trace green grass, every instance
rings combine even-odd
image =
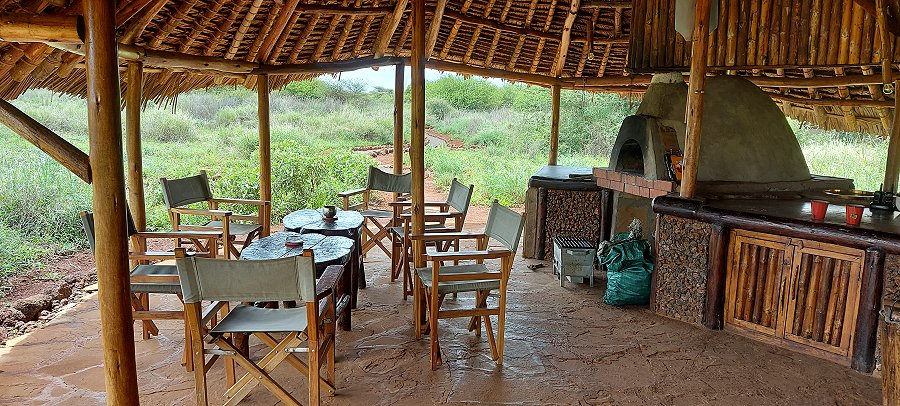
[[[338,203],[337,192],[363,185],[371,157],[349,151],[353,146],[390,144],[392,138],[393,92],[380,89],[364,92],[360,83],[332,84],[320,81],[295,83],[272,95],[273,221],[294,210]],[[548,89],[518,85],[497,86],[487,81],[473,81],[450,77],[427,84],[426,124],[465,142],[467,149],[428,148],[424,160],[438,188],[446,188],[454,177],[475,185],[475,203],[488,203],[495,199],[506,205],[522,204],[529,177],[547,162],[550,100]],[[220,196],[254,198],[258,196],[258,133],[255,91],[231,88],[217,88],[185,94],[166,106],[150,104],[142,116],[144,180],[150,229],[169,229],[158,180],[162,177],[177,178],[208,170],[214,192]],[[51,255],[87,247],[76,213],[91,208],[91,188],[6,127],[0,127],[0,159],[5,163],[0,172],[0,296],[5,277],[25,268],[39,267]],[[562,91],[559,164],[582,166],[605,166],[622,119],[633,112],[639,102],[610,95]],[[886,141],[876,137],[822,131],[792,122],[813,173],[854,178],[857,187],[872,190],[880,186],[887,146]],[[87,149],[87,116],[85,100],[38,90],[23,94],[14,104],[80,148]],[[409,105],[404,113],[408,123]]]

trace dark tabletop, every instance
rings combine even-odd
[[[898,220],[898,212],[872,211],[866,206],[860,226],[850,226],[846,224],[846,216],[844,204],[829,204],[824,222],[812,220],[810,202],[805,200],[732,200],[710,201],[707,206],[715,208],[776,218],[797,220],[816,224],[826,224],[850,230],[867,230],[900,235],[900,220]],[[864,200],[864,205],[869,205]]]
[[[345,211],[338,209],[335,222],[325,222],[320,211],[312,209],[305,209],[293,212],[284,217],[283,222],[284,226],[287,231],[313,233],[323,233],[328,234],[328,231],[343,230],[355,230],[362,226],[364,219],[360,213],[355,211]]]
[[[301,234],[290,232],[279,232],[255,241],[241,251],[240,260],[257,260],[274,259],[301,255],[304,249],[312,249],[316,265],[345,263],[349,259],[354,243],[353,239],[337,236],[327,236],[312,233],[306,234]],[[303,245],[299,247],[285,247],[285,241],[288,236],[302,239]]]

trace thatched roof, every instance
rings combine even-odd
[[[145,98],[152,99],[168,98],[189,90],[224,84],[254,86],[257,73],[271,73],[271,82],[276,87],[331,70],[400,62],[411,53],[410,1],[406,0],[122,0],[117,5],[118,38],[128,51],[146,58]],[[690,47],[674,30],[674,0],[530,0],[428,0],[427,23],[440,17],[439,31],[429,30],[430,68],[501,77],[522,82],[605,91],[640,91],[649,81],[648,73],[656,71],[688,71]],[[718,29],[710,41],[710,71],[714,74],[736,74],[750,76],[780,102],[786,114],[830,128],[856,130],[885,134],[890,127],[892,99],[881,94],[880,78],[881,42],[874,17],[866,8],[867,0],[719,0]],[[0,98],[13,99],[28,88],[41,87],[81,96],[85,91],[84,57],[70,51],[75,47],[30,43],[0,42]],[[80,15],[80,0],[0,0],[0,11],[13,14]],[[184,67],[153,69],[154,63],[173,55],[197,56],[212,61],[244,61],[226,74],[211,68]],[[893,62],[900,60],[900,47],[894,46]],[[155,50],[163,54],[150,57]]]

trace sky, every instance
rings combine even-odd
[[[354,80],[363,82],[370,86],[370,88],[379,87],[390,89],[394,89],[395,69],[397,68],[390,66],[381,67],[377,70],[370,68],[365,68],[348,72],[344,72],[334,77],[330,75],[325,75],[320,78],[326,80]],[[446,72],[442,72],[430,69],[426,69],[425,74],[426,81],[436,80],[444,75],[454,75],[454,73]],[[411,82],[411,68],[406,66],[404,86],[408,86]],[[488,80],[498,85],[503,84],[502,80],[493,78],[488,78]]]

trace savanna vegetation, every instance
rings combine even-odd
[[[336,192],[362,185],[373,158],[350,150],[355,146],[390,144],[392,137],[392,90],[370,89],[362,83],[314,80],[294,83],[272,95],[273,220],[277,221],[289,211],[337,203]],[[545,88],[497,84],[489,81],[448,76],[427,83],[427,123],[437,131],[463,141],[465,149],[433,148],[426,152],[426,164],[438,188],[447,186],[453,177],[475,185],[475,202],[484,204],[494,199],[510,205],[522,204],[528,177],[547,161],[550,95]],[[169,229],[158,182],[159,177],[177,178],[208,170],[214,191],[221,196],[254,198],[258,196],[258,143],[255,93],[246,89],[218,88],[186,94],[167,105],[149,104],[142,117],[145,179],[149,228]],[[0,132],[0,213],[0,288],[5,277],[19,270],[40,266],[58,253],[87,248],[76,214],[91,207],[90,189],[60,165],[4,127]],[[560,164],[590,166],[605,165],[621,120],[635,109],[639,101],[612,95],[564,91],[561,99]],[[813,172],[855,178],[859,188],[877,188],[886,154],[886,142],[878,137],[822,131],[792,122]],[[34,89],[15,101],[15,105],[77,146],[87,150],[87,120],[84,100]]]

